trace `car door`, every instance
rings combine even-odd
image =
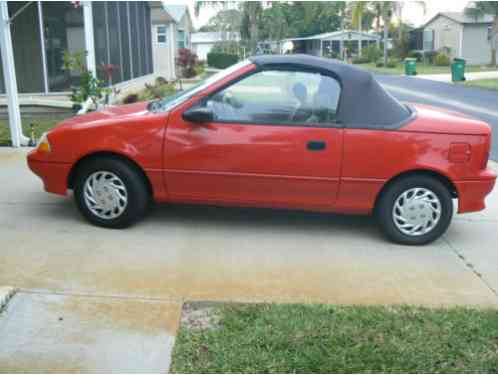
[[[230,204],[317,209],[327,210],[333,205],[337,195],[340,175],[343,130],[335,121],[340,89],[339,83],[332,77],[313,72],[275,69],[256,72],[197,101],[192,108],[205,108],[213,113],[213,121],[202,123],[187,122],[182,118],[183,108],[171,114],[166,133],[164,162],[167,188],[170,198],[177,201],[192,201],[215,202]]]

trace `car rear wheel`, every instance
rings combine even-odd
[[[383,232],[389,239],[395,242],[408,245],[421,245],[429,243],[440,237],[447,229],[451,221],[453,213],[453,202],[449,191],[445,185],[435,178],[421,175],[403,178],[388,186],[381,196],[376,209],[376,216]]]
[[[130,225],[145,214],[149,199],[148,190],[143,177],[135,167],[124,161],[112,158],[103,159],[93,159],[83,164],[78,171],[74,187],[75,200],[78,208],[85,218],[92,223],[99,226],[111,228],[123,228]]]

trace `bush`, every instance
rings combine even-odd
[[[226,53],[220,53],[210,52],[207,56],[207,60],[208,66],[213,67],[213,68],[224,69],[238,62],[239,59],[237,55],[230,54]]]
[[[196,76],[199,76],[205,73],[205,66],[204,62],[200,62],[196,64],[195,69]]]
[[[388,59],[386,67],[389,68],[396,68],[398,64],[398,60],[391,58],[389,59]],[[379,67],[384,67],[384,63],[383,60],[378,60],[376,63],[376,67],[381,68]]]
[[[418,61],[416,62],[422,62],[423,60],[423,52],[414,50],[413,50],[409,52],[408,51],[407,57],[410,58],[414,58]]]
[[[448,55],[443,53],[438,53],[435,58],[435,65],[438,66],[449,66],[450,64],[450,59]]]
[[[177,60],[177,64],[182,68],[181,73],[184,78],[191,78],[197,75],[196,74],[195,67],[197,63],[197,55],[186,48],[179,49],[179,54]]]
[[[172,95],[176,92],[175,85],[172,83],[164,82],[166,83],[161,83],[161,81],[156,80],[156,83],[153,85],[146,84],[145,87],[138,95],[137,101],[145,101],[159,99]],[[125,101],[128,97],[124,99]]]
[[[430,64],[434,64],[435,63],[435,59],[438,54],[438,52],[434,51],[424,52],[424,58],[426,62]]]
[[[398,64],[398,60],[396,59],[389,59],[387,63],[387,68],[396,68]]]
[[[353,58],[352,61],[353,64],[365,64],[370,62],[370,61],[367,56],[358,57],[360,56]]]
[[[370,44],[370,45],[362,49],[362,57],[365,57],[368,61],[369,62],[375,62],[379,60],[383,55],[383,51],[379,48],[378,48],[376,44]]]

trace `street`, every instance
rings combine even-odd
[[[446,108],[450,110],[461,112],[485,121],[492,126],[493,130],[492,146],[490,156],[492,160],[498,161],[498,92],[494,91],[468,87],[458,84],[453,84],[404,76],[376,75],[376,79],[394,96],[402,101],[426,104]]]

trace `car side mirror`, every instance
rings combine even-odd
[[[192,108],[185,111],[182,115],[182,117],[185,121],[195,123],[205,123],[212,122],[214,118],[214,115],[211,109],[207,108]]]

